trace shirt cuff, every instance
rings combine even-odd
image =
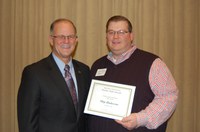
[[[143,112],[145,111],[142,111],[136,114],[137,123],[137,127],[146,126],[148,122],[148,118],[147,115]]]

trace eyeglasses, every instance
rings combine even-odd
[[[74,40],[78,37],[75,35],[69,35],[67,36],[63,35],[59,35],[55,36],[51,35],[52,37],[57,39],[60,40],[66,40],[66,39],[70,40]]]
[[[127,33],[129,33],[129,31],[120,30],[118,31],[109,30],[108,32],[107,30],[107,34],[110,36],[114,36],[116,34],[120,36],[122,36],[126,34]]]

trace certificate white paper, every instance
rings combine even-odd
[[[135,92],[135,86],[127,85],[116,83],[109,82],[96,80],[92,80],[92,81],[89,92],[84,111],[84,113],[90,114],[94,115],[108,118],[121,120],[122,118],[127,116],[130,115]]]

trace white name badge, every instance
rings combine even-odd
[[[104,76],[107,70],[107,68],[102,68],[104,69],[98,69],[95,75],[96,76]]]
[[[127,85],[115,83],[107,82],[106,81],[92,80],[92,81],[85,107],[84,112],[85,113],[94,115],[108,118],[120,120],[124,117],[125,117],[131,114],[131,111],[136,87],[134,86]]]

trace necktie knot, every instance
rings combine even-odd
[[[71,79],[70,69],[69,65],[65,65],[65,69],[64,67],[65,73],[65,78],[69,79],[70,77]]]
[[[70,66],[69,65],[65,65],[65,66],[64,70],[67,71],[71,70],[70,69]]]

